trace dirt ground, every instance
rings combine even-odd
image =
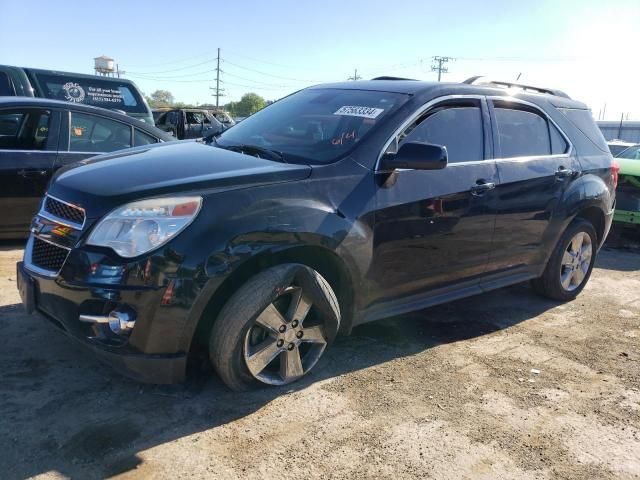
[[[352,336],[339,339],[310,376],[292,387],[239,394],[228,392],[214,375],[200,374],[183,386],[162,387],[143,385],[119,376],[39,318],[23,314],[15,284],[15,263],[22,255],[21,246],[3,244],[0,249],[0,478],[91,478],[311,478],[488,478],[640,478],[640,250],[607,248],[602,251],[588,287],[576,301],[564,305],[538,298],[525,284],[357,328]]]

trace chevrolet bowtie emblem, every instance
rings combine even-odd
[[[52,233],[63,237],[68,235],[72,230],[72,228],[66,226],[58,225],[52,231]]]

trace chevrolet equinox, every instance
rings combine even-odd
[[[311,371],[337,334],[348,334],[354,326],[528,280],[544,296],[564,302],[577,297],[589,279],[598,250],[606,238],[613,216],[617,168],[586,106],[559,91],[474,78],[460,84],[424,82],[386,77],[374,80],[322,85],[301,90],[271,105],[218,136],[205,141],[143,146],[89,159],[59,170],[52,180],[33,222],[23,261],[18,264],[18,287],[27,312],[38,312],[122,372],[144,381],[169,384],[184,379],[188,356],[204,351],[219,376],[232,390],[291,383]]]

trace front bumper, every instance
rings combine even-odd
[[[28,313],[36,312],[56,326],[70,337],[78,341],[88,348],[101,360],[114,368],[119,372],[137,380],[150,383],[164,384],[182,382],[185,377],[187,356],[184,352],[164,354],[160,353],[147,353],[133,345],[131,341],[122,342],[112,341],[99,330],[105,326],[87,324],[79,321],[79,315],[87,308],[91,308],[95,301],[95,289],[79,286],[69,287],[58,282],[55,278],[42,276],[28,270],[22,261],[17,266],[17,279],[18,287],[24,306]],[[127,291],[121,293],[124,300],[129,300],[136,305],[140,305],[144,291]],[[156,293],[147,291],[147,296]]]

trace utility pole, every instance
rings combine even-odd
[[[442,73],[448,73],[448,68],[444,65],[450,61],[456,60],[454,58],[445,56],[443,57],[437,56],[432,57],[432,62],[431,71],[438,71],[438,81],[441,81],[441,77]]]
[[[216,70],[216,85],[215,89],[210,87],[211,90],[215,90],[214,96],[216,97],[216,108],[219,108],[219,97],[224,96],[223,92],[225,91],[220,89],[220,72],[221,74],[220,65],[220,48],[217,49],[216,67],[215,72]]]
[[[348,77],[348,79],[346,80],[352,81],[356,81],[362,79],[362,78],[359,74],[358,76],[357,67],[354,71],[354,75],[352,77]]]

